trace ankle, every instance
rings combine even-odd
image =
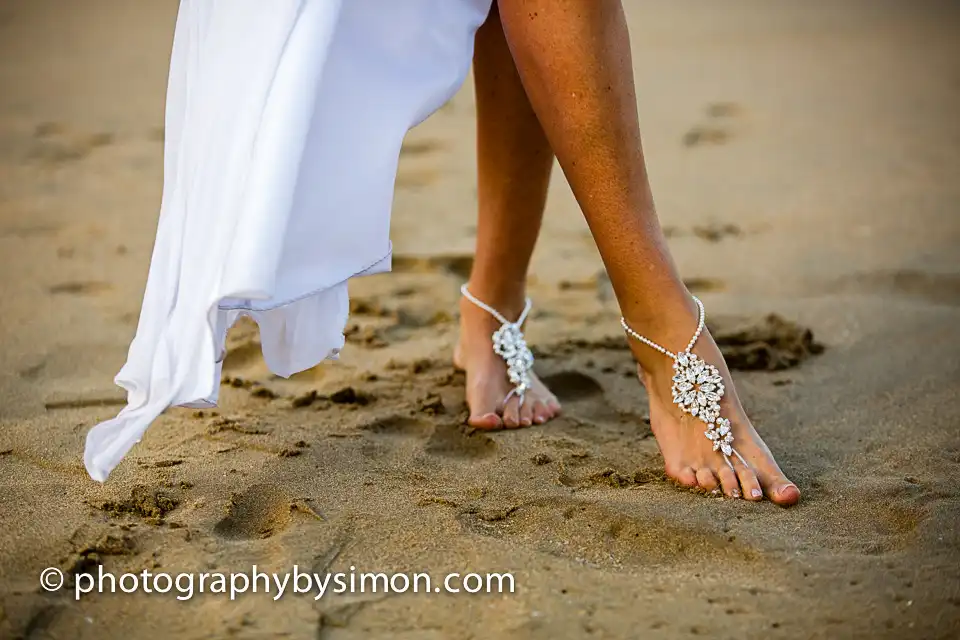
[[[677,353],[686,349],[697,328],[700,311],[691,296],[687,295],[684,300],[660,305],[655,313],[644,311],[623,316],[627,324],[633,330],[672,353]],[[658,377],[662,375],[672,376],[672,367],[673,361],[671,357],[627,334],[629,347],[637,363],[646,374]]]
[[[526,284],[524,279],[517,282],[505,281],[500,281],[493,283],[478,279],[471,279],[467,284],[467,288],[474,297],[493,308],[508,320],[513,321],[517,320],[525,308],[526,300]],[[490,314],[476,305],[465,297],[461,297],[460,302],[461,314],[472,315],[480,314],[494,320]]]
[[[638,374],[642,382],[647,389],[659,388],[659,382],[673,378],[674,372],[672,359],[650,349],[643,352],[631,345],[631,350],[638,369]]]

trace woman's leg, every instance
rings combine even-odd
[[[673,351],[684,349],[697,325],[696,307],[678,275],[657,219],[642,152],[628,31],[620,0],[499,0],[503,28],[528,96],[587,220],[601,254],[625,318],[635,330]],[[671,400],[672,359],[631,339],[631,347],[641,369],[641,377],[650,395],[652,427],[665,460],[667,474],[684,485],[713,490],[721,486],[726,494],[760,500],[760,485],[771,500],[787,506],[799,500],[798,488],[785,477],[743,411],[730,380],[730,374],[713,339],[705,331],[694,350],[722,371],[728,390],[721,404],[722,414],[732,420],[736,446],[753,470],[736,461],[736,474],[704,436],[704,423],[681,413]]]
[[[472,294],[493,307],[510,320],[518,318],[523,309],[526,293],[526,274],[540,227],[553,160],[553,154],[521,83],[503,33],[495,2],[490,17],[477,33],[474,64],[477,111],[478,191],[479,216],[475,259],[468,286]],[[533,387],[527,393],[522,407],[516,398],[501,406],[510,389],[503,360],[493,352],[492,335],[500,325],[494,318],[464,298],[461,302],[461,335],[455,354],[455,363],[466,371],[467,383],[466,394],[470,412],[469,423],[476,427],[523,426],[548,421],[560,409],[556,399],[535,376]]]

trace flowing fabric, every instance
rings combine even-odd
[[[400,149],[405,133],[445,103],[464,82],[472,55],[474,34],[489,12],[488,0],[182,0],[175,32],[167,96],[163,194],[158,229],[137,332],[116,382],[128,392],[128,404],[116,418],[99,424],[88,432],[84,461],[91,478],[102,482],[167,406],[215,406],[227,329],[245,314],[259,323],[264,361],[275,374],[287,377],[337,355],[344,343],[343,330],[348,316],[347,279],[390,270],[389,219]]]

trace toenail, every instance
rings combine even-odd
[[[762,491],[759,489],[755,488],[751,490],[751,495],[756,498],[762,496]]]
[[[717,495],[720,493],[720,489],[718,488],[711,491],[711,495]]]
[[[741,496],[740,492],[736,490],[732,492],[732,496],[735,498],[740,498]]]
[[[792,488],[795,492],[799,492],[795,485],[791,484],[787,484],[780,487],[777,491],[778,495],[782,495],[787,492]]]

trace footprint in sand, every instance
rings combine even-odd
[[[546,386],[551,389],[561,402],[573,402],[593,398],[603,394],[603,388],[595,379],[585,374],[575,371],[563,371],[543,377],[543,381]]]
[[[736,238],[745,235],[747,232],[737,225],[732,223],[724,223],[716,221],[711,221],[706,223],[695,225],[688,230],[679,228],[674,226],[666,226],[663,228],[664,234],[667,238],[672,238],[685,237],[690,235],[712,243],[717,243],[729,238]],[[755,229],[750,233],[758,233],[760,229]]]
[[[262,539],[269,538],[287,529],[293,521],[293,513],[300,512],[309,515],[316,519],[321,519],[312,509],[292,498],[277,486],[262,484],[250,486],[244,491],[233,495],[227,505],[227,515],[215,525],[214,530],[221,537],[235,539]]]
[[[731,135],[728,131],[723,128],[705,125],[696,125],[686,132],[683,137],[683,145],[687,147],[694,147],[708,145],[721,145],[727,142]]]
[[[729,367],[735,370],[755,370],[776,371],[795,367],[812,356],[822,353],[826,347],[815,340],[811,330],[771,313],[761,321],[732,318],[722,318],[708,321],[708,329],[714,337]]]
[[[739,237],[743,235],[743,232],[739,226],[729,223],[710,222],[702,225],[695,225],[692,229],[693,235],[706,241],[715,243],[729,237]]]
[[[115,137],[113,133],[89,133],[72,131],[63,124],[52,122],[38,124],[34,131],[34,143],[29,155],[31,159],[37,160],[42,164],[50,166],[57,166],[82,160],[91,154],[95,150],[113,144]]]
[[[729,126],[730,120],[742,116],[743,110],[737,103],[723,102],[716,102],[707,106],[705,110],[708,121],[693,126],[685,133],[682,139],[683,146],[690,147],[725,144],[733,135]]]
[[[71,281],[62,283],[49,287],[48,292],[53,295],[67,295],[94,296],[112,290],[112,284],[100,281]]]
[[[494,454],[498,448],[496,442],[485,434],[461,424],[449,423],[436,423],[426,418],[409,417],[402,415],[386,415],[363,423],[358,426],[359,431],[371,437],[366,444],[371,451],[385,452],[384,446],[387,440],[397,438],[417,439],[423,441],[422,448],[427,455],[456,459],[475,459],[484,458]],[[428,411],[421,405],[421,412],[426,415],[439,415],[444,411]]]
[[[71,539],[75,549],[68,557],[62,560],[61,564],[65,569],[66,574],[72,577],[81,574],[95,574],[104,556],[132,556],[138,553],[138,545],[134,537],[124,534],[105,533],[93,542],[78,543]],[[77,537],[77,531],[73,537]]]
[[[262,351],[261,345],[258,338],[254,338],[246,340],[237,341],[227,348],[227,352],[224,358],[223,367],[224,372],[244,371],[254,365],[262,363],[261,355]]]
[[[452,275],[464,280],[469,277],[474,259],[473,254],[439,254],[424,256],[394,255],[392,263],[394,273],[436,273],[444,275]]]
[[[498,447],[494,440],[481,432],[459,424],[441,424],[436,426],[424,448],[427,453],[438,456],[459,459],[473,459],[484,458],[496,453]]]
[[[812,330],[771,313],[763,319],[731,317],[720,317],[708,320],[708,328],[719,346],[729,367],[734,370],[757,370],[776,371],[796,367],[809,358],[824,352],[825,346],[815,340]],[[614,352],[626,352],[630,346],[622,336],[617,335],[594,339],[567,339],[551,344],[534,346],[534,355],[539,360],[575,357],[598,352],[597,359],[602,362],[603,358],[600,354]],[[627,377],[636,376],[632,367],[622,373]],[[578,385],[575,381],[565,383],[571,386]],[[550,382],[550,387],[556,389],[556,383]]]
[[[429,433],[431,429],[430,425],[425,421],[401,415],[391,415],[378,418],[360,425],[358,429],[364,432],[380,436],[403,437],[422,437]]]
[[[755,562],[759,557],[753,550],[745,547],[723,534],[688,528],[663,520],[635,517],[590,502],[563,498],[546,498],[498,509],[464,509],[457,515],[461,526],[468,532],[511,541],[553,555],[604,565],[660,566],[702,562],[708,556],[720,566],[732,562]]]
[[[388,318],[397,314],[394,309],[385,307],[380,300],[371,298],[365,298],[356,296],[352,296],[349,301],[349,316],[364,316],[376,318]]]
[[[561,485],[579,488],[604,487],[620,489],[647,484],[653,482],[666,480],[665,472],[660,468],[654,467],[643,467],[632,473],[625,473],[613,468],[606,468],[579,478],[574,478],[567,474],[562,474],[558,479]]]
[[[454,318],[448,311],[429,308],[413,308],[402,306],[385,307],[379,304],[362,299],[351,300],[351,316],[359,321],[351,323],[344,329],[344,335],[347,342],[369,349],[376,349],[407,340],[419,330],[453,322]]]
[[[127,515],[132,515],[140,518],[151,524],[159,525],[167,515],[178,507],[181,500],[177,494],[163,489],[154,488],[144,485],[137,485],[132,490],[129,498],[117,500],[108,500],[92,504],[93,507],[114,517],[121,517]]]
[[[228,332],[225,346],[227,351],[224,358],[223,369],[224,373],[234,373],[246,371],[257,367],[261,369],[265,368],[262,358],[262,351],[260,339],[259,326],[251,319],[243,316]]]
[[[688,278],[684,280],[684,284],[690,292],[695,294],[722,291],[726,289],[726,283],[720,279],[708,278]]]

